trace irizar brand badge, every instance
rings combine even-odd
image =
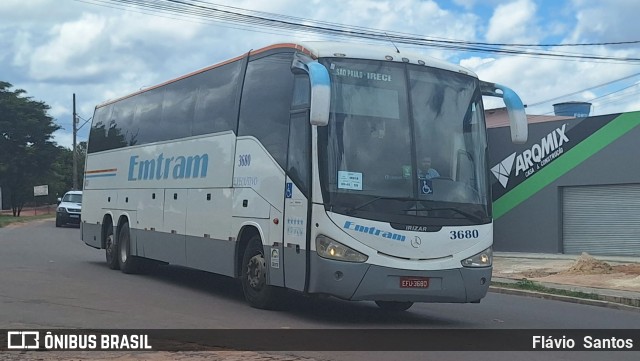
[[[150,159],[140,159],[140,156],[134,155],[130,157],[128,173],[128,181],[175,179],[196,178],[205,178],[207,174],[209,159],[207,152],[201,155],[189,155],[187,156],[181,155],[166,157],[161,152],[156,158]]]
[[[520,173],[524,173],[527,178],[534,173],[536,169],[540,169],[563,153],[562,145],[570,140],[566,134],[566,123],[561,127],[556,129],[541,139],[540,144],[534,144],[531,148],[524,151],[518,155],[516,151],[491,169],[491,171],[505,189],[515,162],[515,176],[517,177]]]
[[[350,221],[345,221],[343,228],[345,229],[352,230],[358,232],[372,235],[388,239],[404,242],[407,239],[404,235],[388,231],[380,230],[375,227],[363,226]]]

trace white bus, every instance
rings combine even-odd
[[[128,273],[137,271],[145,259],[207,271],[240,279],[247,302],[255,308],[275,308],[281,303],[283,290],[329,295],[348,300],[370,300],[387,310],[406,310],[415,302],[478,302],[486,295],[492,275],[492,214],[487,162],[487,144],[482,95],[503,96],[512,119],[512,140],[522,143],[527,137],[525,110],[518,96],[506,87],[479,81],[475,74],[458,66],[387,47],[322,42],[273,45],[95,107],[88,145],[82,214],[82,240],[90,246],[105,250],[108,267]],[[422,172],[419,165],[428,156],[435,171]]]

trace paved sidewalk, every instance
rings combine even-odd
[[[494,257],[494,266],[492,292],[515,294],[614,308],[635,310],[640,311],[640,257],[629,257],[552,254],[495,252]],[[578,292],[591,295],[596,299],[590,299],[564,296],[550,293],[515,289],[505,286],[505,284],[515,284],[524,280],[531,281],[550,289]]]

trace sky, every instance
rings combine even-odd
[[[58,145],[72,148],[73,93],[76,95],[76,109],[79,119],[78,142],[87,140],[93,110],[97,104],[116,98],[271,44],[286,41],[336,40],[363,43],[372,40],[352,39],[225,22],[219,20],[159,13],[115,3],[110,0],[1,0],[0,5],[0,81],[10,82],[15,89],[24,89],[29,96],[50,106],[49,114],[62,129],[53,134]],[[307,0],[188,0],[205,6],[222,5],[274,14],[265,16],[291,16],[300,21],[338,24],[421,37],[498,44],[530,44],[520,48],[528,52],[540,50],[607,57],[640,58],[640,29],[640,2],[636,0],[510,0]],[[553,114],[553,104],[566,101],[587,101],[592,103],[591,116],[640,110],[640,61],[624,61],[556,58],[476,52],[411,45],[396,44],[400,50],[408,50],[461,65],[473,71],[483,80],[504,84],[517,92],[527,106],[527,114]],[[532,45],[615,43],[633,43],[574,47],[547,46],[540,48]],[[502,106],[490,100],[486,104],[487,108]],[[391,47],[389,41],[376,44]]]

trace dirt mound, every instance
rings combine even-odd
[[[640,263],[638,264],[627,264],[623,265],[613,266],[613,269],[617,272],[624,273],[630,275],[640,275]]]
[[[589,274],[607,274],[615,272],[611,265],[603,261],[598,260],[586,253],[582,253],[582,255],[575,260],[574,264],[564,273],[573,274],[580,274],[584,275]]]

